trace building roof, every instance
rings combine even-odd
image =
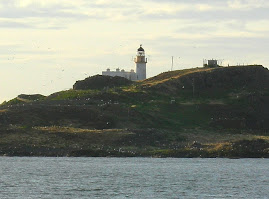
[[[137,51],[144,51],[143,47],[142,49],[142,45],[141,43],[140,48],[139,47]]]

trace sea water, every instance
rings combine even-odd
[[[55,199],[95,198],[135,198],[139,199],[148,198],[158,198],[162,199],[181,198],[252,198],[269,198],[269,159],[179,159],[167,158],[165,159],[153,158],[65,158],[22,157],[0,157],[0,199],[25,198],[51,198]]]

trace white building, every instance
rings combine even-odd
[[[125,70],[117,68],[116,71],[112,71],[108,68],[106,71],[102,71],[102,75],[113,76],[118,76],[126,78],[133,81],[146,79],[146,68],[147,58],[145,58],[145,52],[141,44],[140,47],[137,51],[137,54],[135,59],[134,60],[135,64],[136,62],[136,72],[133,71],[135,70],[131,70],[130,72],[125,71]]]

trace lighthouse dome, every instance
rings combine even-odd
[[[140,45],[140,49],[139,47],[137,51],[144,51],[144,48],[143,50],[142,45]]]

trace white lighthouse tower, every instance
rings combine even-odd
[[[146,79],[146,68],[147,58],[145,58],[145,52],[143,48],[142,49],[142,45],[140,45],[140,47],[137,51],[137,56],[134,61],[135,61],[136,65],[136,70],[137,80],[142,80]]]

